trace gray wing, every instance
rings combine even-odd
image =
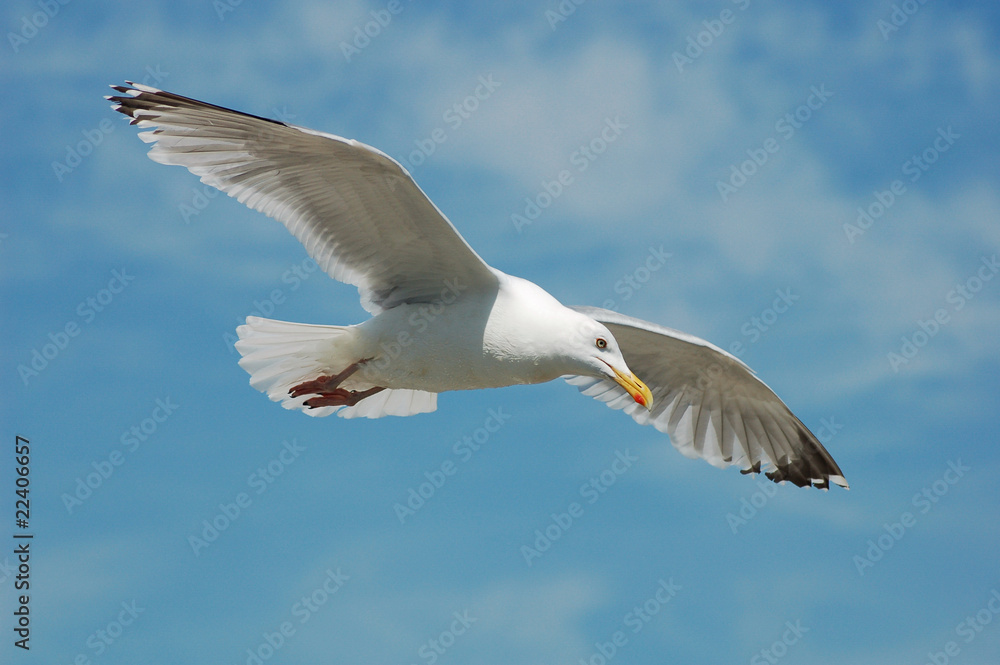
[[[363,306],[373,314],[406,302],[435,302],[446,291],[495,288],[496,278],[489,267],[471,248],[398,162],[381,152],[359,142],[223,108],[128,81],[128,86],[111,86],[122,95],[109,97],[114,109],[130,117],[131,123],[154,131],[139,134],[143,141],[155,143],[148,155],[156,162],[184,166],[207,184],[283,223],[324,271],[334,278],[358,286]]]
[[[820,442],[774,393],[738,358],[699,338],[608,310],[591,307],[573,307],[578,311],[606,325],[615,337],[630,369],[649,387],[653,397],[652,411],[639,406],[616,382],[581,376],[568,377],[567,381],[584,393],[627,413],[641,424],[650,424],[669,435],[672,443],[684,456],[701,458],[718,467],[736,465],[745,473],[765,471],[768,478],[776,482],[788,480],[797,485],[828,489],[830,481],[846,489],[848,485],[838,465]]]

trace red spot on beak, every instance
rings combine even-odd
[[[636,402],[643,406],[646,406],[646,402],[642,395],[640,394],[636,394],[634,398]]]

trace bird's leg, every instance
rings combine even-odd
[[[345,380],[356,372],[365,361],[362,361],[351,365],[337,375],[331,376],[321,376],[314,380],[304,382],[291,388],[288,393],[292,397],[297,397],[305,394],[316,393],[330,392],[337,388]]]
[[[383,390],[383,387],[375,387],[362,391],[347,390],[339,387],[341,383],[356,372],[368,359],[364,359],[347,367],[346,369],[334,376],[321,376],[314,380],[304,382],[291,388],[288,393],[292,398],[310,394],[318,395],[307,400],[303,403],[310,408],[317,408],[323,406],[353,406],[362,400]]]
[[[362,391],[350,391],[338,388],[330,392],[325,392],[320,394],[305,401],[304,405],[310,408],[316,408],[326,406],[353,406],[362,400],[385,389],[382,387],[374,387],[370,389]]]

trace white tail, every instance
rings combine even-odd
[[[434,411],[436,407],[436,393],[401,389],[385,390],[361,401],[353,407],[328,406],[310,409],[303,404],[310,396],[289,397],[289,390],[294,386],[322,375],[336,374],[359,360],[353,346],[355,326],[327,326],[280,321],[250,316],[245,324],[236,328],[239,339],[234,346],[242,357],[239,363],[251,376],[250,385],[267,394],[272,401],[280,402],[284,408],[301,410],[308,415],[320,417],[336,412],[343,417],[360,417],[377,418],[388,415],[404,416]],[[369,385],[352,386],[349,379],[343,387],[350,389],[361,389],[373,387]]]

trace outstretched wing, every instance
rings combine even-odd
[[[496,279],[489,266],[470,247],[399,163],[380,151],[359,142],[223,108],[129,81],[127,86],[111,86],[122,95],[109,97],[114,109],[131,117],[131,123],[154,131],[139,134],[143,141],[155,143],[148,155],[157,162],[184,166],[207,184],[283,223],[324,271],[334,278],[358,286],[363,306],[374,314],[402,303],[440,301],[442,293],[495,288]]]
[[[579,311],[606,325],[615,337],[630,369],[650,387],[653,398],[652,410],[648,411],[639,405],[614,381],[581,376],[568,377],[567,381],[588,395],[626,412],[641,424],[650,424],[669,435],[672,443],[684,456],[701,458],[718,467],[736,465],[745,473],[765,471],[768,478],[776,482],[788,480],[797,485],[828,489],[830,481],[846,489],[848,485],[838,465],[820,442],[774,393],[738,358],[697,337],[603,309],[591,307],[573,307]]]

